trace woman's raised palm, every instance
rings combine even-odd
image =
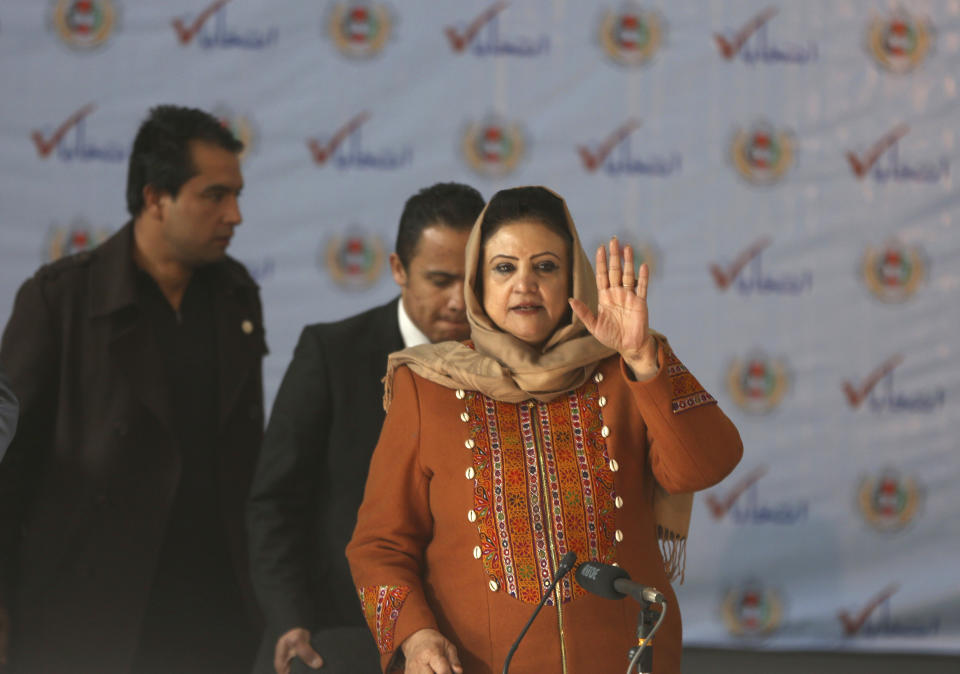
[[[647,294],[649,271],[647,264],[641,264],[639,271],[635,275],[633,248],[629,245],[625,246],[622,261],[618,241],[615,236],[609,243],[609,266],[605,247],[599,247],[596,256],[596,279],[598,295],[598,307],[596,316],[582,301],[571,298],[570,303],[573,310],[593,336],[604,345],[617,351],[628,361],[642,361],[656,357],[655,345],[649,329]]]

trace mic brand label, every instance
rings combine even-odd
[[[580,567],[580,574],[590,580],[595,580],[599,574],[599,567],[591,564],[585,564]]]

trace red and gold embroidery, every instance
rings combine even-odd
[[[474,502],[483,563],[488,576],[510,595],[527,603],[538,603],[551,580],[556,559],[551,560],[551,549],[558,558],[573,549],[580,559],[598,559],[607,563],[613,559],[615,522],[614,483],[603,437],[597,385],[592,383],[549,403],[526,402],[518,404],[502,403],[475,393],[467,397],[474,448]],[[567,602],[584,591],[566,578],[561,585],[561,601]],[[538,456],[542,456],[543,469],[541,474]]]
[[[409,586],[379,585],[377,586],[362,586],[358,588],[358,592],[366,620],[371,631],[374,636],[381,654],[385,654],[394,650],[394,639],[395,627],[403,604],[410,591]]]
[[[664,352],[666,359],[665,366],[672,385],[673,395],[671,407],[674,414],[680,413],[705,404],[716,404],[716,399],[706,391],[676,356],[668,345],[664,345]]]

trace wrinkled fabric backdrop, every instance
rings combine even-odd
[[[772,649],[796,648],[960,652],[960,453],[958,333],[960,329],[960,198],[954,178],[960,167],[960,2],[690,0],[641,4],[536,0],[440,2],[328,2],[309,0],[5,0],[0,6],[0,306],[7,317],[18,285],[42,263],[96,244],[125,221],[126,163],[133,135],[149,106],[166,101],[212,109],[245,142],[243,224],[230,249],[261,283],[271,354],[264,364],[267,400],[271,401],[303,324],[340,318],[384,301],[397,292],[386,266],[402,204],[418,188],[444,179],[472,183],[487,197],[501,187],[543,183],[563,194],[589,248],[614,233],[635,245],[652,268],[651,320],[741,429],[746,448],[743,462],[723,484],[696,497],[685,584],[680,587],[687,644]]]

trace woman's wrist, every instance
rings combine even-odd
[[[635,352],[621,354],[626,364],[630,370],[635,380],[640,382],[647,381],[656,376],[660,369],[657,354],[657,349],[655,341],[651,338],[647,343],[645,347]]]

